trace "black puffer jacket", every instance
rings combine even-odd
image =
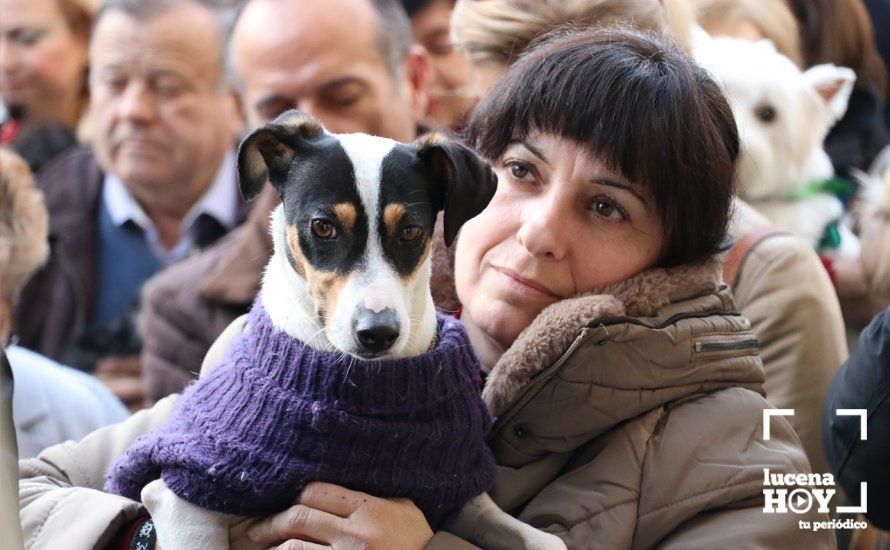
[[[890,461],[890,308],[876,317],[862,332],[857,348],[834,378],[826,398],[823,413],[823,441],[829,462],[841,485],[854,505],[861,503],[860,482],[867,482],[868,506],[867,518],[880,529],[890,530],[890,470],[887,466]],[[867,409],[867,441],[860,440],[860,419],[856,416],[837,416],[836,409]]]

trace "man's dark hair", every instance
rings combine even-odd
[[[735,163],[739,153],[739,138],[731,109],[716,83],[678,48],[655,33],[621,29],[602,30],[555,34],[533,47],[512,66],[472,114],[468,129],[468,143],[490,160],[497,160],[512,142],[523,139],[535,130],[574,141],[602,159],[609,168],[650,189],[665,232],[659,266],[668,267],[703,260],[720,250],[726,233],[734,187]]]

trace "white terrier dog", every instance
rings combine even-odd
[[[829,64],[814,66],[803,73],[767,40],[755,42],[725,37],[702,37],[695,45],[695,59],[710,71],[723,88],[733,108],[742,144],[738,173],[739,195],[775,224],[807,239],[823,254],[834,257],[857,258],[860,248],[858,240],[843,222],[844,205],[831,190],[834,169],[822,146],[829,129],[845,114],[855,78],[853,70]]]

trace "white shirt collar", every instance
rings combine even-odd
[[[136,200],[131,195],[120,178],[110,172],[105,175],[103,189],[103,201],[115,226],[120,226],[131,220],[144,231],[146,242],[155,254],[165,265],[182,259],[190,253],[194,245],[192,231],[195,222],[202,213],[212,217],[227,229],[233,228],[237,221],[238,193],[235,172],[235,159],[233,151],[229,151],[224,158],[210,186],[184,217],[181,227],[181,240],[170,250],[164,248],[154,224]]]

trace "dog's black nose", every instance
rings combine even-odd
[[[395,313],[392,309],[385,309],[377,314],[364,309],[353,321],[354,332],[361,351],[373,356],[381,353],[392,347],[399,335],[399,325]]]

